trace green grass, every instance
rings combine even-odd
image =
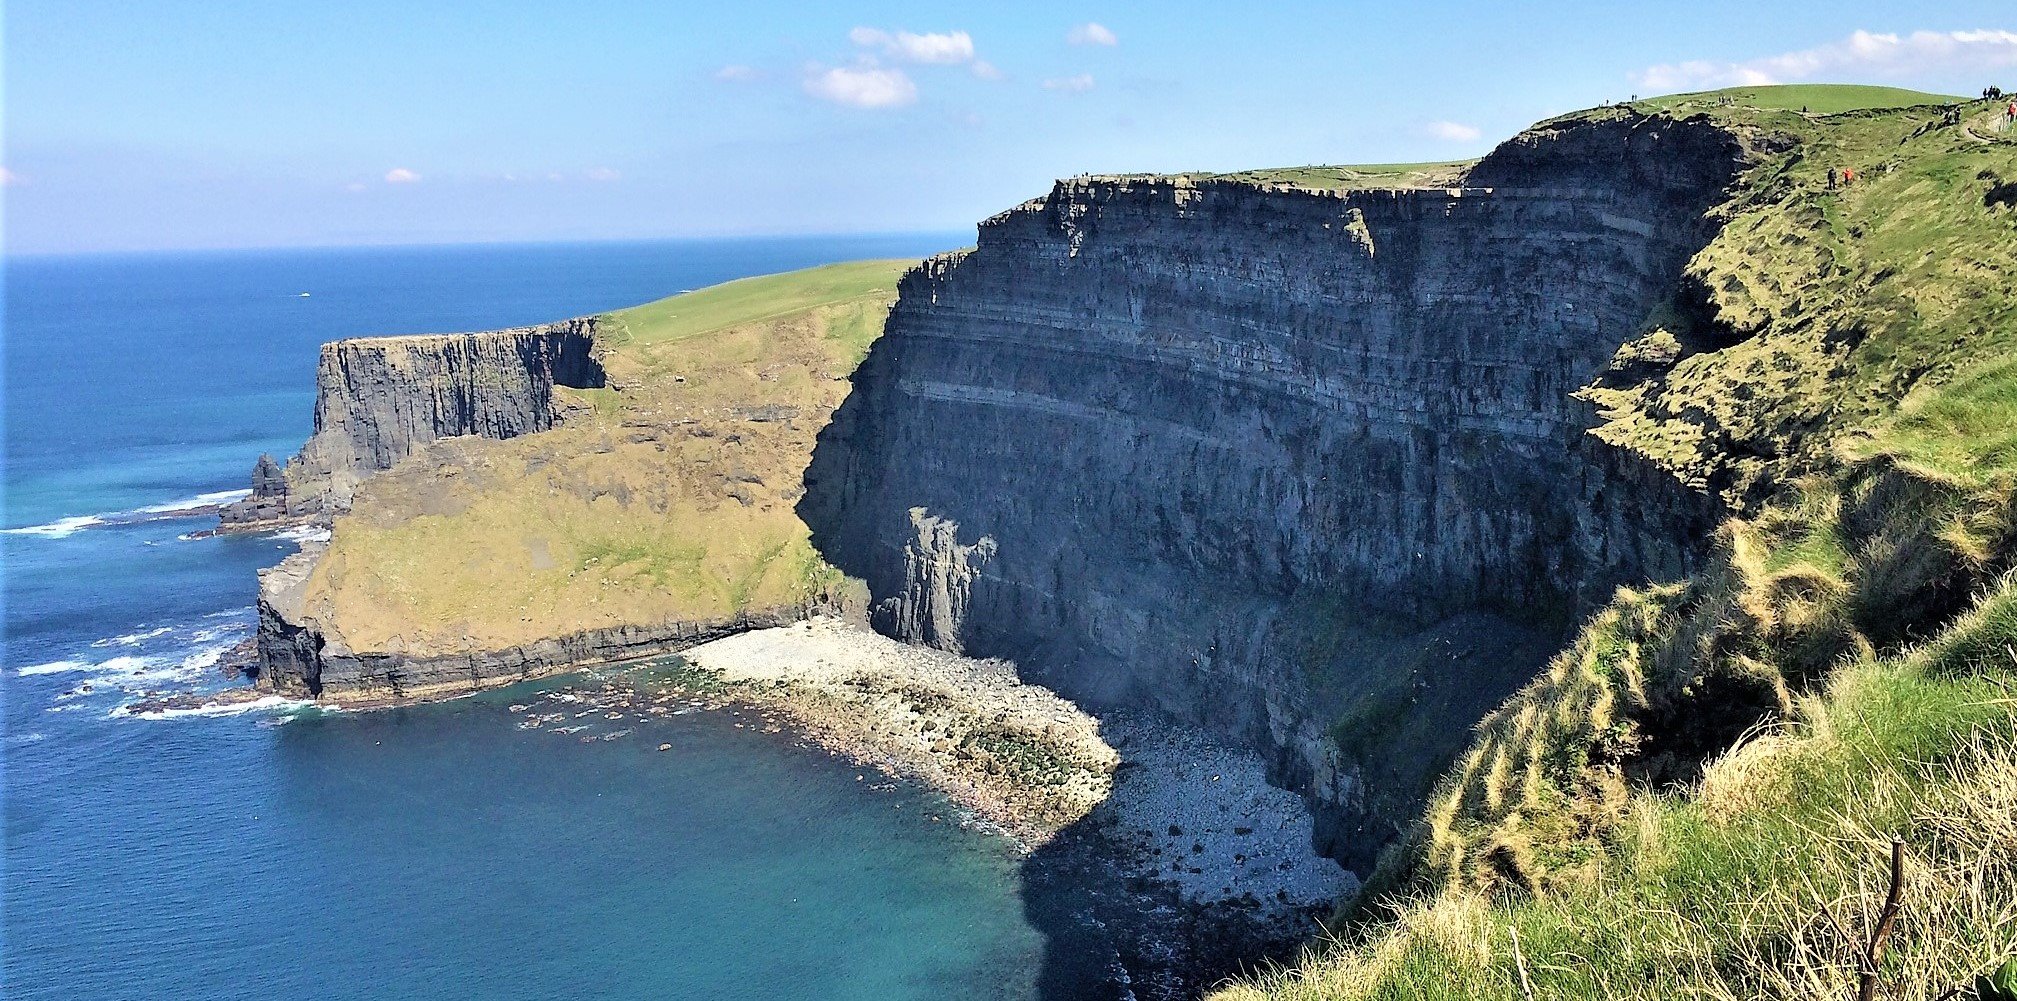
[[[2017,474],[2017,360],[2005,359],[1983,365],[1950,382],[1909,398],[1898,418],[1873,433],[1868,444],[1859,444],[1857,449],[1868,454],[1889,454],[1922,474],[1977,488]]]
[[[1851,997],[1853,992],[1852,946],[1821,916],[1824,909],[1851,930],[1871,925],[1883,894],[1886,846],[1894,836],[1908,844],[1907,915],[1887,950],[1883,979],[1900,997],[1924,1001],[2017,953],[2017,817],[2017,712],[2013,712],[2009,654],[1964,677],[1939,668],[1937,650],[1960,645],[1988,651],[2017,640],[2007,614],[1990,623],[1967,621],[1927,652],[1845,668],[1826,692],[1807,698],[1780,729],[1759,734],[1713,763],[1702,783],[1685,792],[1635,798],[1601,855],[1585,856],[1576,877],[1535,893],[1492,896],[1461,889],[1402,903],[1392,922],[1373,934],[1349,933],[1308,962],[1223,993],[1220,1001],[1340,1001],[1344,999],[1705,998]]]
[[[1649,98],[1634,102],[1632,107],[1647,112],[1679,109],[1685,106],[1715,106],[1727,98],[1739,106],[1767,110],[1799,111],[1804,109],[1813,114],[1830,115],[1854,111],[1877,110],[1955,103],[1964,98],[1890,87],[1840,84],[1794,84],[1752,87],[1738,87]]]
[[[1688,349],[1664,366],[1649,366],[1628,385],[1590,389],[1607,420],[1598,437],[1656,460],[1685,482],[1722,489],[1726,501],[1753,506],[1788,474],[1829,464],[1839,434],[1886,419],[1909,390],[1920,393],[2017,350],[2017,212],[1992,204],[1997,183],[2017,177],[2017,147],[1973,143],[1929,108],[1819,119],[1746,107],[1701,109],[1742,129],[1792,143],[1789,153],[1765,158],[1742,179],[1742,195],[1717,212],[1723,229],[1689,264],[1689,275],[1707,300],[1677,314],[1714,313],[1717,327],[1697,330],[1681,321],[1673,332]],[[1856,170],[1856,184],[1829,189],[1829,170]]]
[[[1477,161],[1454,161],[1345,165],[1312,165],[1258,169],[1218,174],[1194,174],[1182,175],[1195,179],[1213,179],[1265,184],[1283,184],[1320,190],[1331,190],[1431,186],[1448,183]]]
[[[702,334],[804,312],[820,306],[867,299],[893,299],[898,278],[917,262],[908,259],[856,261],[728,282],[608,314],[624,331],[629,343],[650,344],[682,340]]]
[[[2017,211],[1995,194],[2017,174],[2017,154],[1942,125],[1937,96],[1879,88],[1800,87],[1733,90],[1640,102],[1639,110],[1713,116],[1766,149],[1714,216],[1721,230],[1687,267],[1700,298],[1656,310],[1604,380],[1584,392],[1602,413],[1598,437],[1724,499],[1733,512],[1700,570],[1684,581],[1617,595],[1534,682],[1483,721],[1406,839],[1385,857],[1344,936],[1301,965],[1228,991],[1227,998],[1740,999],[1853,996],[1852,944],[1820,915],[1830,910],[1853,930],[1874,920],[1890,838],[1908,843],[1907,913],[1886,956],[1884,996],[1926,1001],[2017,954],[2017,484]],[[1856,184],[1829,189],[1828,169],[1857,171]]]

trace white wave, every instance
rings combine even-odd
[[[97,665],[71,660],[61,660],[47,663],[18,668],[15,672],[17,676],[30,676],[95,670]]]
[[[65,517],[44,524],[2,529],[0,533],[57,539],[64,538],[84,529],[115,524],[129,524],[137,521],[164,520],[178,516],[194,516],[207,513],[212,509],[250,496],[249,488],[209,492],[182,499],[157,503],[128,510]]]
[[[15,535],[24,535],[55,539],[65,538],[83,529],[106,524],[105,519],[95,515],[65,517],[45,524],[4,529],[0,529],[0,533]]]
[[[298,544],[313,543],[324,543],[330,541],[332,534],[330,528],[311,525],[296,525],[270,533],[268,537],[279,540],[294,542]]]
[[[321,707],[312,701],[292,699],[276,695],[271,695],[245,702],[215,702],[193,707],[134,712],[123,706],[113,710],[109,715],[116,717],[128,717],[149,720],[161,720],[174,718],[234,716],[246,713],[271,711],[284,712],[318,708],[324,711],[334,711],[334,707]]]
[[[232,622],[221,625],[198,628],[189,633],[188,641],[192,643],[205,644],[224,640],[228,637],[238,636],[250,631],[253,625],[251,614],[254,610],[248,607],[239,611],[246,617],[241,621]]]
[[[245,499],[252,493],[248,488],[203,493],[189,498],[140,507],[129,513],[138,514],[157,514],[188,511],[221,506]]]
[[[156,662],[154,658],[136,655],[121,655],[96,665],[96,672],[108,674],[139,674],[147,670],[149,665]]]
[[[68,673],[86,673],[90,681],[128,690],[199,680],[216,666],[240,641],[238,637],[248,630],[249,626],[205,631],[215,634],[198,638],[161,653],[125,654],[94,663],[80,660],[62,660],[16,669],[16,676],[50,675]]]
[[[150,630],[94,640],[90,645],[94,648],[101,648],[111,646],[136,646],[148,640],[173,632],[175,626],[161,626]]]

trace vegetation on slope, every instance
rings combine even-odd
[[[1459,184],[1465,171],[1477,161],[1473,160],[1456,161],[1352,165],[1320,165],[1246,170],[1232,173],[1186,176],[1261,184],[1274,184],[1318,190],[1328,190],[1437,187]]]
[[[1944,105],[1963,99],[1956,97],[1885,86],[1827,84],[1796,84],[1743,87],[1661,96],[1633,102],[1631,106],[1643,112],[1664,111],[1673,112],[1708,106],[1735,106],[1757,110],[1802,111],[1817,115],[1834,115],[1848,112],[1906,108],[1927,105]]]
[[[1985,145],[1957,126],[1943,126],[1939,109],[1854,113],[1826,118],[1744,108],[1718,108],[1717,117],[1777,135],[1792,148],[1751,171],[1739,195],[1723,208],[1722,233],[1691,263],[1685,292],[1657,327],[1587,393],[1607,418],[1599,438],[1654,458],[1690,485],[1716,490],[1741,508],[1776,492],[1786,475],[1831,464],[1834,434],[1881,417],[1913,386],[1938,382],[2017,347],[2017,293],[2009,278],[2017,266],[2017,242],[2010,239],[2010,214],[1993,193],[2017,174],[2009,148]]]
[[[1875,971],[1887,997],[1935,999],[2017,954],[2017,415],[2016,207],[1996,195],[2017,173],[2017,147],[1985,143],[1935,109],[1856,110],[1823,119],[1759,105],[1822,104],[1812,91],[1744,104],[1672,99],[1673,115],[1708,114],[1774,135],[1783,151],[1752,170],[1723,210],[1723,233],[1690,264],[1688,287],[1588,392],[1605,419],[1594,433],[1724,497],[1734,511],[1705,570],[1685,581],[1620,592],[1534,682],[1485,720],[1408,837],[1391,850],[1341,935],[1303,965],[1228,991],[1230,998],[1731,998],[1855,996],[1886,891],[1889,844],[1904,843],[1903,910]],[[1856,182],[1829,189],[1828,169],[1856,171]]]
[[[815,554],[792,506],[818,430],[846,393],[847,378],[879,332],[907,261],[867,261],[733,282],[599,317],[596,337],[610,388],[567,392],[574,408],[557,430],[507,440],[451,439],[438,442],[363,485],[311,578],[308,602],[320,624],[357,651],[403,652],[495,649],[590,628],[711,619],[807,601],[836,585],[836,577]]]

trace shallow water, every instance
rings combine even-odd
[[[277,536],[185,539],[208,522],[142,510],[240,487],[257,452],[289,453],[307,433],[316,344],[333,337],[535,323],[631,303],[720,280],[839,259],[920,254],[958,244],[959,237],[208,255],[9,261],[6,274],[6,440],[4,721],[5,904],[0,993],[16,998],[742,997],[746,998],[1030,997],[1046,943],[1024,915],[1015,860],[1000,841],[931,819],[941,804],[916,788],[872,789],[851,766],[707,712],[655,723],[609,722],[572,736],[519,728],[508,693],[383,713],[289,714],[272,710],[149,721],[115,715],[138,692],[218,683],[216,658],[251,632],[254,573],[294,548]],[[618,740],[579,740],[628,727]]]

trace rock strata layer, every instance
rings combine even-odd
[[[1082,702],[1149,706],[1262,750],[1279,781],[1313,799],[1324,849],[1363,868],[1473,722],[1533,674],[1573,618],[1624,582],[1681,575],[1715,510],[1712,500],[1585,434],[1597,418],[1577,396],[1660,306],[1687,301],[1683,266],[1716,232],[1709,213],[1746,159],[1738,137],[1706,123],[1629,116],[1532,130],[1482,160],[1456,188],[1321,192],[1250,182],[1128,177],[1074,179],[981,225],[977,249],[933,259],[905,278],[892,316],[815,454],[800,510],[827,559],[869,583],[876,627],[907,640],[1020,663],[1033,679]]]

